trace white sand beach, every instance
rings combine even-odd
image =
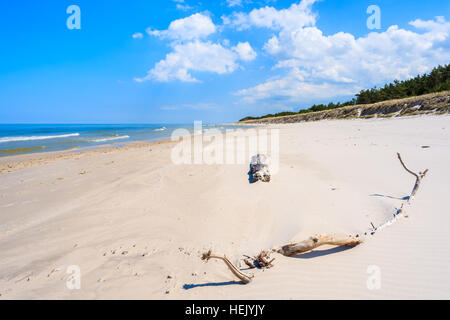
[[[450,220],[448,198],[450,191],[450,115],[377,119],[334,120],[269,126],[280,130],[280,155],[279,170],[268,183],[248,183],[248,164],[222,165],[215,164],[177,165],[171,161],[171,151],[175,143],[141,143],[125,147],[82,152],[41,153],[0,158],[0,299],[450,299]],[[414,185],[414,177],[406,172],[397,159],[396,152],[400,152],[408,167],[416,171],[429,169],[408,212],[409,216],[365,239],[363,243],[353,248],[321,247],[302,255],[287,257],[274,253],[274,267],[266,270],[242,270],[255,276],[250,284],[242,285],[219,260],[203,261],[199,258],[207,250],[227,255],[236,265],[243,254],[253,255],[262,250],[304,239],[317,233],[352,234],[368,231],[371,223],[377,225],[390,218]],[[80,289],[67,288],[68,266],[80,267]],[[377,270],[380,286],[375,288],[370,285],[373,270]]]

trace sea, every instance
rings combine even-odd
[[[93,149],[105,146],[119,146],[138,141],[147,141],[151,142],[170,139],[173,131],[180,128],[187,129],[191,135],[194,131],[194,124],[0,124],[0,157],[4,156],[29,153],[56,151],[72,149],[76,151]],[[231,125],[221,124],[203,124],[203,130],[215,128],[221,132],[229,130],[248,128],[248,126]]]

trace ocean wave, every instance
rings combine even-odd
[[[88,131],[87,134],[92,134],[99,135],[100,133],[100,136],[118,136],[118,134],[114,133],[106,133],[109,131],[105,130],[97,130],[95,131]]]
[[[48,136],[26,136],[8,137],[4,137],[0,138],[0,143],[11,142],[25,141],[36,140],[43,140],[61,138],[79,136],[79,133],[73,133],[71,134],[56,135]]]
[[[131,138],[127,135],[123,135],[125,136],[120,136],[108,138],[95,139],[89,141],[91,142],[103,142],[108,141],[122,139],[124,139]]]
[[[166,127],[160,127],[162,128],[153,129],[153,131],[163,131],[167,129]]]

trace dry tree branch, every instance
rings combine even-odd
[[[307,252],[323,245],[348,246],[352,247],[362,243],[362,240],[357,233],[357,236],[341,237],[335,237],[331,235],[319,235],[311,237],[309,239],[296,243],[289,244],[272,250],[285,256],[291,256]],[[251,282],[253,276],[248,276],[237,269],[225,255],[221,256],[212,254],[211,250],[203,254],[202,260],[208,260],[212,258],[219,259],[225,262],[225,263],[234,275],[240,279],[245,284]],[[244,260],[245,264],[251,268],[255,268],[256,265],[262,268],[269,268],[273,266],[272,263],[275,259],[270,260],[270,251],[262,251],[258,256],[252,258],[248,256]],[[416,180],[410,195],[405,204],[409,204],[416,194],[422,180],[428,172],[428,169],[422,172],[416,173],[407,168],[401,157],[400,153],[397,153],[398,159],[405,170],[409,173],[415,176]],[[372,236],[376,231],[380,230],[396,221],[401,215],[407,216],[404,208],[404,202],[391,219],[376,228],[371,222],[372,228],[371,232]]]
[[[400,216],[408,217],[405,208],[405,204],[410,206],[410,202],[414,199],[414,197],[417,192],[419,187],[422,180],[426,175],[428,171],[428,168],[422,172],[416,173],[411,170],[407,168],[404,162],[401,157],[400,153],[397,152],[397,156],[401,164],[405,170],[416,178],[415,183],[410,195],[408,197],[406,202],[402,203],[400,207],[393,216],[394,217],[375,228],[372,223],[373,228],[370,232],[372,236],[376,231],[381,230],[385,227],[390,225],[396,221]]]
[[[221,256],[217,255],[213,255],[211,250],[207,251],[209,252],[203,254],[202,256],[202,260],[206,260],[207,261],[210,259],[219,259],[225,262],[225,263],[233,274],[237,277],[245,284],[251,282],[252,278],[252,276],[248,276],[237,269],[234,265],[226,256],[226,255]]]
[[[428,171],[428,169],[422,172],[416,173],[407,168],[401,157],[400,153],[397,153],[398,158],[400,162],[406,171],[416,177],[416,181],[412,191],[408,199],[408,203],[412,200],[417,192],[418,189],[422,179],[424,178]]]

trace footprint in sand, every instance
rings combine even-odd
[[[140,253],[139,251],[137,252],[134,251],[133,248],[136,249],[138,245],[134,244],[132,245],[131,245],[130,249],[125,249],[128,247],[126,246],[118,246],[120,247],[114,249],[110,249],[109,251],[111,255],[115,255],[120,253],[120,255],[126,256],[131,254],[134,253],[138,256],[144,257],[149,255],[151,254],[147,251],[148,247],[146,245],[143,249],[144,251]],[[108,251],[106,251],[101,255],[105,257],[108,256]]]

